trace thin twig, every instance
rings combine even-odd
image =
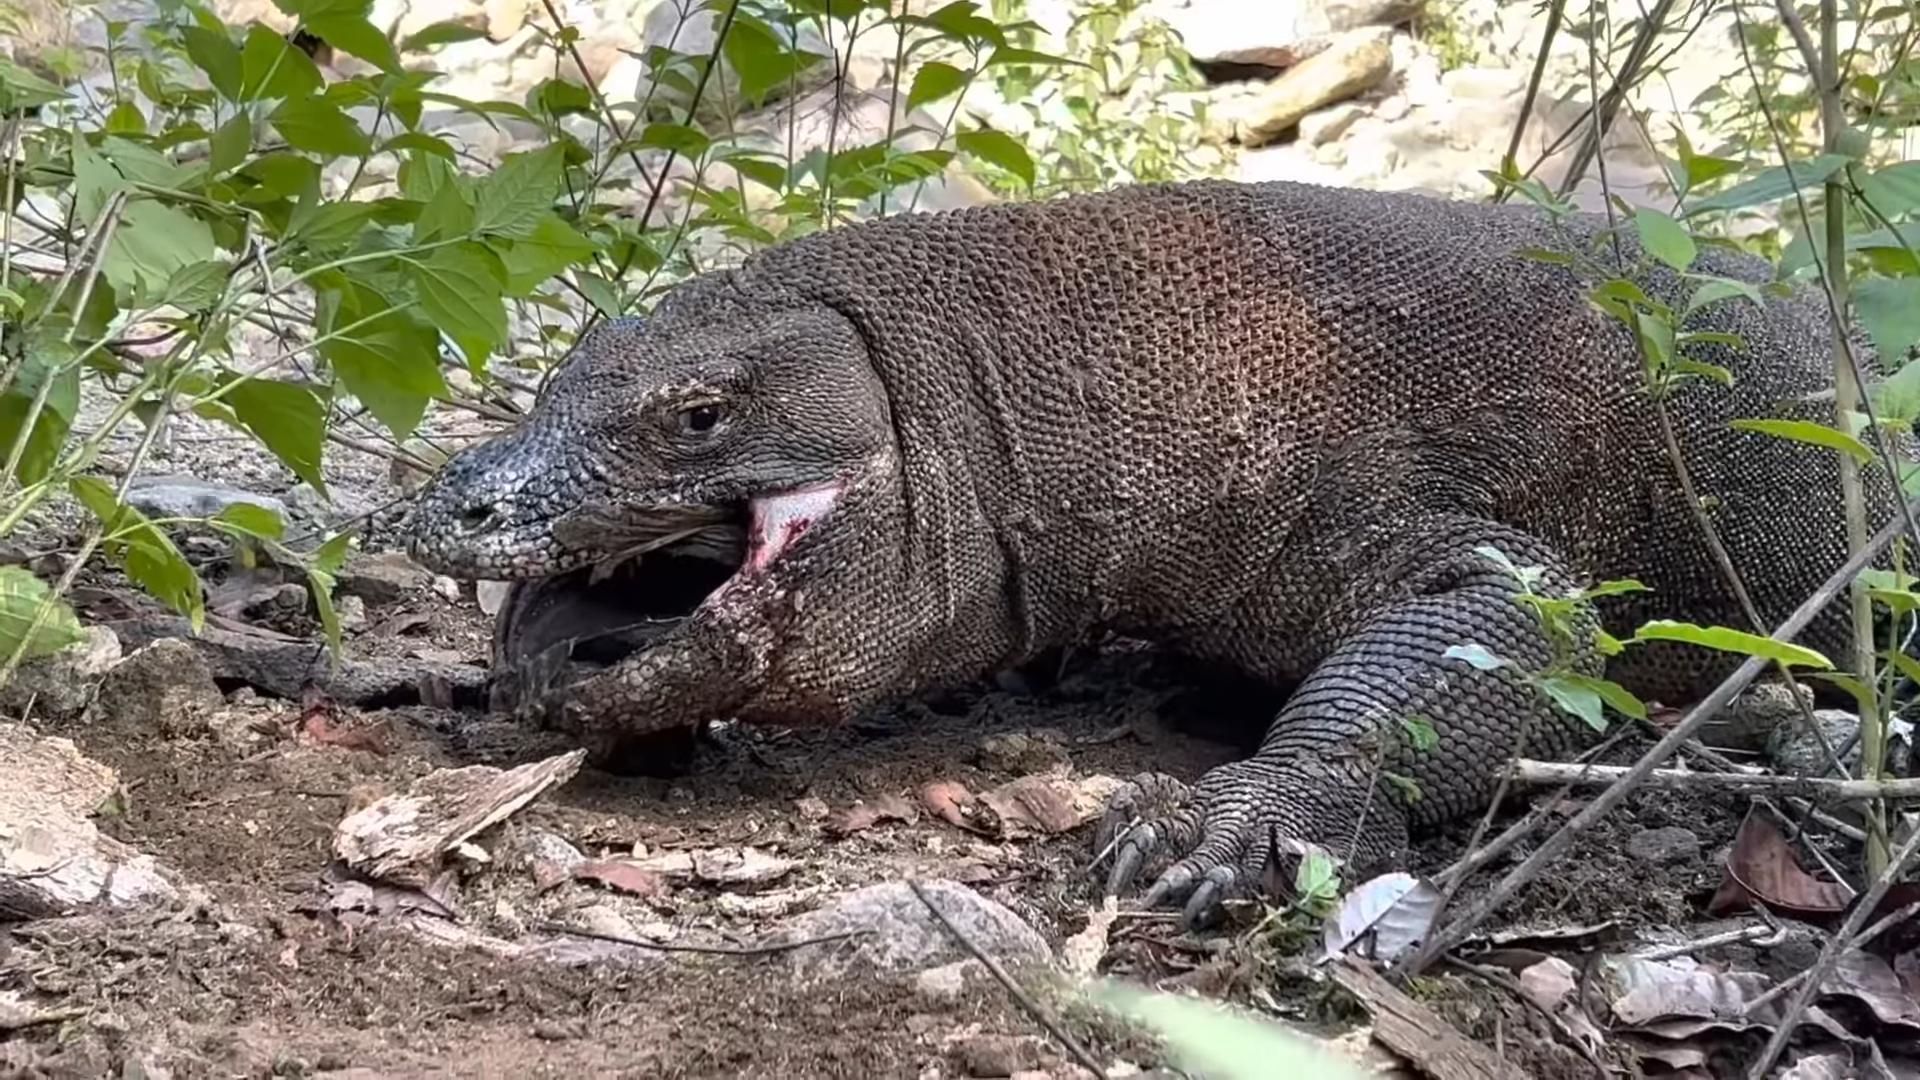
[[[1610,813],[1638,787],[1642,780],[1670,758],[1695,733],[1745,688],[1769,663],[1760,656],[1751,656],[1732,672],[1615,783],[1558,828],[1529,857],[1503,877],[1475,907],[1435,935],[1400,968],[1417,975],[1438,956],[1461,941],[1562,854],[1579,834]],[[1770,635],[1774,641],[1792,641],[1847,587],[1900,532],[1901,524],[1898,518],[1884,526],[1866,547],[1854,553]]]
[[[1660,961],[1694,953],[1704,949],[1768,938],[1780,932],[1780,927],[1761,924],[1755,924],[1687,941],[1640,950],[1632,954],[1635,958],[1650,961]]]
[[[1612,1074],[1563,1016],[1535,999],[1513,976],[1498,968],[1470,963],[1449,957],[1448,964],[1456,969],[1479,978],[1507,992],[1538,1013],[1561,1034],[1565,1042],[1574,1047],[1589,1063],[1602,1080],[1611,1080]]]
[[[1848,801],[1920,797],[1920,779],[1846,780],[1791,776],[1760,772],[1708,772],[1659,768],[1646,774],[1641,783],[1646,787],[1676,790],[1745,790],[1786,791],[1809,796]],[[1522,759],[1515,762],[1514,777],[1519,783],[1539,785],[1562,784],[1585,787],[1607,787],[1632,771],[1622,766],[1583,765]]]
[[[543,921],[533,925],[536,930],[620,944],[656,951],[733,956],[756,956],[782,953],[811,945],[831,943],[873,933],[870,929],[858,929],[787,941],[771,942],[748,946],[735,946],[672,942],[658,942],[568,925],[555,921]]]
[[[1908,904],[1889,913],[1855,936],[1847,945],[1847,949],[1862,947],[1893,926],[1911,917],[1920,910],[1920,904]],[[1766,1004],[1803,985],[1810,977],[1814,969],[1809,968],[1796,973],[1749,1001],[1743,1009],[1743,1015],[1751,1016]]]
[[[907,881],[909,887],[957,943],[983,965],[1033,1019],[1038,1023],[1082,1065],[1101,1080],[1107,1080],[1107,1075],[1095,1058],[1055,1021],[1051,1015],[1008,975],[1004,969],[965,935],[931,899],[917,881]]]

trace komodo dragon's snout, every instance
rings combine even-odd
[[[735,313],[672,326],[641,319],[614,320],[590,331],[555,372],[520,427],[455,455],[423,490],[406,526],[410,553],[437,572],[465,579],[510,581],[546,608],[579,609],[557,637],[637,635],[643,645],[607,670],[525,707],[562,727],[578,730],[609,714],[621,718],[621,735],[693,724],[752,707],[771,671],[795,666],[788,645],[819,651],[826,639],[794,629],[799,607],[820,588],[823,565],[858,576],[846,549],[872,549],[871,531],[848,544],[843,519],[857,520],[897,487],[885,400],[854,327],[826,307]],[[789,720],[836,709],[835,695],[816,685],[783,701]]]

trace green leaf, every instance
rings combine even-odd
[[[0,661],[12,656],[26,642],[20,656],[25,660],[51,654],[85,639],[85,633],[70,607],[63,601],[53,596],[48,586],[36,576],[21,566],[0,566]],[[45,615],[39,614],[43,604],[49,608]],[[36,617],[40,624],[34,628]]]
[[[470,236],[475,230],[475,212],[465,193],[463,185],[450,181],[440,185],[437,190],[425,203],[415,224],[414,239],[422,244],[436,241]]]
[[[307,28],[330,45],[374,65],[383,71],[392,74],[400,72],[400,62],[392,41],[362,15],[344,13],[309,18],[304,22]]]
[[[164,291],[175,274],[192,265],[214,259],[217,249],[210,226],[185,212],[146,198],[128,201],[108,247],[101,272],[120,295],[156,296]]]
[[[499,167],[477,186],[474,229],[480,232],[518,238],[530,235],[543,214],[550,212],[561,188],[564,148],[558,144],[551,144],[539,150],[507,155]]]
[[[302,384],[259,378],[236,380],[224,398],[241,424],[258,438],[283,463],[299,477],[324,494],[326,487],[320,468],[325,440],[327,412],[325,404],[314,390]]]
[[[229,101],[237,101],[240,97],[243,84],[243,64],[241,52],[227,32],[199,26],[187,26],[181,32],[188,59],[208,77],[209,82],[220,96]]]
[[[1304,853],[1296,870],[1294,883],[1297,896],[1307,902],[1329,900],[1337,896],[1340,883],[1337,865],[1329,854],[1322,849],[1310,846]]]
[[[1920,419],[1920,362],[1909,362],[1872,388],[1872,396],[1877,414],[1884,423],[1912,423]]]
[[[1576,592],[1576,597],[1589,600],[1628,593],[1652,591],[1648,586],[1636,579],[1629,578],[1604,581],[1593,586]]]
[[[1920,161],[1903,161],[1877,170],[1860,178],[1860,189],[1869,206],[1880,215],[1890,219],[1897,219],[1920,208]]]
[[[1908,352],[1920,339],[1920,278],[1896,278],[1870,277],[1856,283],[1854,294],[1857,316],[1872,339],[1881,364],[1888,367],[1905,363]]]
[[[1685,271],[1697,257],[1697,244],[1688,231],[1667,214],[1650,207],[1642,207],[1635,212],[1635,222],[1642,245],[1657,259],[1677,271]]]
[[[1490,671],[1510,665],[1508,661],[1494,654],[1484,646],[1476,643],[1450,646],[1442,654],[1447,658],[1461,660],[1482,671]]]
[[[537,222],[530,236],[512,242],[504,257],[508,296],[525,297],[554,276],[571,266],[587,262],[595,251],[595,245],[550,211]]]
[[[310,566],[307,570],[309,590],[328,645],[330,665],[336,665],[342,652],[342,628],[332,596],[335,583],[334,575]]]
[[[496,257],[479,243],[467,242],[436,250],[425,261],[412,257],[405,259],[420,296],[421,308],[434,325],[458,342],[471,367],[478,368],[492,350],[505,342],[507,335],[506,309],[503,301],[504,275]]]
[[[0,462],[7,460],[26,423],[34,399],[46,386],[46,398],[26,443],[16,477],[22,484],[38,483],[48,475],[65,443],[79,409],[81,392],[79,367],[71,362],[75,350],[50,334],[30,336],[19,368],[0,399]]]
[[[669,150],[688,158],[697,158],[710,146],[711,141],[705,133],[696,128],[676,123],[655,122],[647,125],[637,141],[641,147]]]
[[[417,426],[431,398],[448,393],[439,365],[439,334],[371,289],[355,284],[342,294],[330,294],[322,305],[323,312],[331,311],[324,324],[329,337],[318,349],[350,394],[361,400],[398,441],[409,437]]]
[[[261,23],[250,24],[241,55],[243,76],[239,99],[243,101],[297,98],[318,92],[324,86],[324,81],[312,59],[282,36]]]
[[[77,476],[69,480],[69,490],[98,518],[108,535],[101,548],[118,560],[131,579],[177,612],[187,617],[195,634],[204,627],[204,599],[197,575],[170,538],[141,512],[118,501],[113,486],[99,477]]]
[[[1685,310],[1688,315],[1711,304],[1735,298],[1749,299],[1756,307],[1764,306],[1764,301],[1757,287],[1747,282],[1719,277],[1688,275],[1690,279],[1701,281],[1690,295]]]
[[[1605,718],[1602,699],[1592,688],[1579,685],[1562,676],[1546,676],[1538,681],[1541,689],[1558,707],[1581,720],[1596,731],[1603,732],[1609,727]]]
[[[1082,61],[1078,61],[1030,49],[1008,46],[1002,46],[995,49],[985,66],[1027,65],[1048,67],[1069,66],[1088,66]]]
[[[1423,716],[1410,716],[1401,718],[1401,724],[1409,743],[1416,752],[1426,753],[1437,747],[1439,740],[1438,734],[1428,719]]]
[[[1811,160],[1795,163],[1791,168],[1779,167],[1772,168],[1749,180],[1695,203],[1686,215],[1690,217],[1712,212],[1746,208],[1770,203],[1792,195],[1796,186],[1804,192],[1823,183],[1834,173],[1845,167],[1852,159],[1841,154],[1825,154]]]
[[[131,102],[123,100],[116,105],[106,118],[102,128],[106,132],[124,135],[141,135],[146,133],[146,118],[138,107]]]
[[[333,103],[318,95],[285,100],[269,117],[269,121],[293,148],[321,155],[353,157],[364,156],[370,151],[370,140],[360,126]]]
[[[1610,706],[1622,714],[1644,720],[1648,712],[1645,705],[1633,694],[1612,681],[1574,673],[1562,673],[1544,677],[1539,680],[1542,689],[1563,709],[1582,720],[1597,731],[1604,732],[1608,726],[1601,705]]]
[[[4,58],[0,58],[0,114],[33,109],[48,104],[66,100],[71,96],[63,88]]]
[[[1805,647],[1726,627],[1706,627],[1668,620],[1653,620],[1641,626],[1631,640],[1632,644],[1650,641],[1671,641],[1698,645],[1722,651],[1760,657],[1793,666],[1799,666],[1825,670],[1833,668],[1833,664],[1821,653]]]
[[[1810,421],[1801,421],[1770,419],[1738,419],[1730,422],[1730,426],[1738,430],[1770,435],[1848,453],[1862,464],[1872,462],[1873,453],[1855,437],[1830,426]]]
[[[405,132],[385,141],[378,149],[382,152],[400,153],[407,151],[418,151],[431,154],[450,162],[457,160],[456,150],[443,138],[422,132]]]
[[[968,82],[968,74],[953,65],[938,61],[930,61],[921,66],[915,76],[906,104],[908,110],[944,98],[961,90]]]
[[[217,129],[209,140],[210,168],[215,176],[223,174],[244,162],[252,147],[252,132],[250,115],[245,111],[240,111]]]
[[[174,273],[168,281],[162,296],[163,301],[191,313],[204,312],[213,306],[224,294],[232,269],[224,262],[210,259],[184,266]]]
[[[458,20],[445,20],[428,25],[405,38],[401,44],[401,49],[408,52],[428,50],[436,46],[475,40],[486,37],[485,27],[477,27]]]
[[[284,534],[285,523],[279,514],[262,506],[243,502],[233,504],[220,512],[213,520],[250,537],[267,540],[280,540]]]
[[[1035,179],[1035,166],[1025,146],[1008,134],[993,129],[983,128],[959,133],[955,138],[956,145],[963,152],[1009,171],[1031,187]]]
[[[754,18],[741,16],[737,18],[722,46],[724,60],[739,76],[739,92],[750,108],[764,104],[774,91],[786,88],[796,76],[823,61],[824,56],[791,48],[764,23]]]

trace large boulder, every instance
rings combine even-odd
[[[1326,47],[1342,32],[1369,27],[1388,27],[1405,23],[1421,12],[1424,0],[1275,0],[1252,5],[1238,0],[1187,0],[1160,13],[1177,33],[1194,61],[1217,78],[1256,77],[1290,68]]]

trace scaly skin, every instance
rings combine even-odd
[[[1443,654],[1470,641],[1529,668],[1552,656],[1539,623],[1513,600],[1515,582],[1475,550],[1488,544],[1545,573],[1545,589],[1632,575],[1653,591],[1609,599],[1597,615],[1618,633],[1651,618],[1745,625],[1702,542],[1664,449],[1630,334],[1590,306],[1573,271],[1518,254],[1529,247],[1596,252],[1593,217],[1554,224],[1535,210],[1285,184],[1203,182],[871,222],[793,241],[678,287],[649,318],[602,327],[581,342],[521,429],[456,457],[422,496],[414,523],[416,557],[446,574],[532,580],[609,558],[623,543],[606,525],[758,501],[784,530],[687,620],[616,666],[556,693],[546,714],[606,752],[636,734],[723,716],[785,724],[840,721],[882,701],[983,676],[1105,627],[1297,687],[1254,756],[1187,783],[1143,775],[1117,799],[1095,842],[1115,841],[1112,889],[1154,873],[1150,901],[1184,903],[1195,922],[1259,884],[1273,854],[1304,840],[1332,850],[1355,874],[1398,858],[1413,831],[1479,811],[1510,755],[1564,753],[1593,734],[1505,670],[1486,672]],[[1776,622],[1845,558],[1833,453],[1726,426],[1740,416],[1831,419],[1825,311],[1805,290],[1785,299],[1715,303],[1687,326],[1741,334],[1746,348],[1701,343],[1689,355],[1731,369],[1734,386],[1689,382],[1670,402],[1690,468],[1765,620]],[[1737,659],[1682,646],[1635,647],[1610,661],[1583,647],[1574,666],[1667,701],[1698,692]],[[1695,271],[1765,282],[1763,263],[1704,248]],[[1841,659],[1846,613],[1838,603],[1799,640]],[[1677,277],[1661,269],[1639,275],[1646,292],[1680,307]],[[1418,750],[1400,733],[1416,713],[1437,731],[1437,746]],[[1891,487],[1875,473],[1872,516],[1885,521]],[[1415,781],[1418,801],[1380,770]]]

